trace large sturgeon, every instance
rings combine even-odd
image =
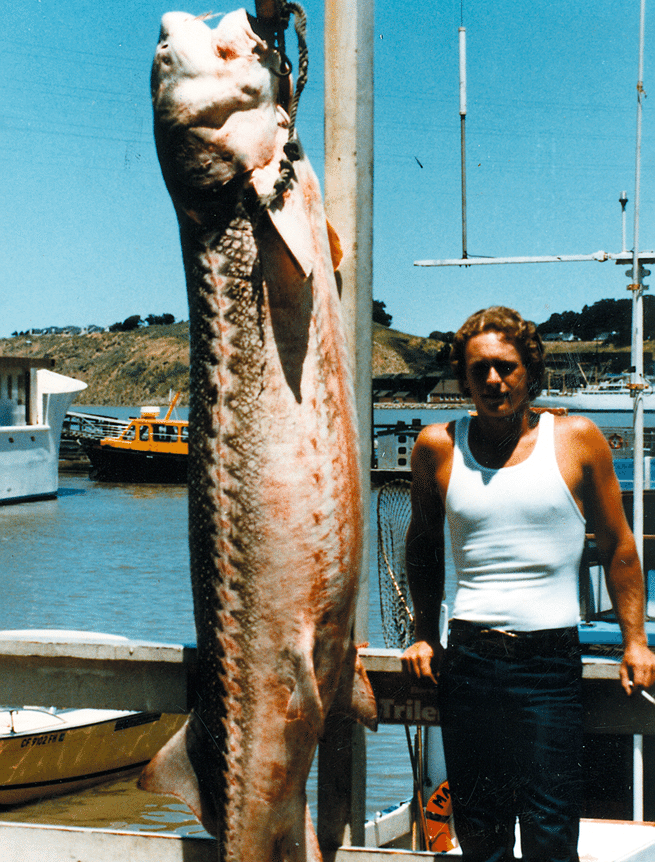
[[[374,699],[351,638],[355,596],[360,566],[363,524],[355,411],[330,243],[318,182],[302,151],[291,169],[283,148],[289,135],[287,113],[278,103],[279,56],[253,29],[254,20],[241,10],[226,15],[215,29],[185,12],[164,15],[152,73],[155,136],[162,172],[178,215],[189,299],[191,351],[189,485],[190,554],[198,650],[198,703],[185,725],[145,770],[140,785],[156,792],[172,793],[185,801],[211,833],[217,835],[223,862],[296,862],[321,859],[306,804],[305,783],[329,708],[349,705],[357,718],[372,727],[377,719]],[[286,181],[279,186],[281,163],[286,164]]]

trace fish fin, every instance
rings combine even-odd
[[[292,162],[294,175],[288,189],[266,210],[270,220],[305,278],[309,277],[314,268],[317,255],[323,255],[329,244],[334,269],[341,258],[341,246],[335,231],[331,226],[323,228],[325,216],[321,206],[322,221],[318,224],[316,208],[311,202],[317,195],[320,201],[320,190],[317,179],[310,164],[306,159],[299,140],[295,139],[301,158]],[[253,170],[250,176],[250,182],[260,198],[270,194],[279,178],[279,161],[287,158],[283,148],[288,139],[288,117],[285,113],[280,120],[276,144],[276,157],[263,167]]]
[[[189,755],[189,747],[194,735],[191,731],[191,717],[182,728],[174,735],[142,771],[138,781],[139,788],[150,792],[175,796],[187,805],[209,833],[213,835],[217,835],[217,819],[215,809],[211,801],[206,800],[201,792],[199,780]]]
[[[314,265],[315,252],[313,235],[309,223],[309,219],[302,202],[297,196],[291,195],[286,198],[283,206],[278,208],[269,208],[268,214],[277,231],[306,279],[311,273]]]
[[[295,686],[287,707],[286,722],[292,722],[300,720],[313,726],[321,733],[324,725],[325,714],[312,662],[302,653],[296,666]]]
[[[372,730],[377,730],[378,718],[377,703],[365,669],[353,643],[344,662],[337,693],[332,708],[348,716]]]
[[[326,219],[327,230],[331,257],[333,269],[337,270],[343,258],[343,249],[337,232],[328,219]]]
[[[377,730],[378,716],[377,703],[366,671],[358,653],[355,659],[354,677],[352,689],[351,708],[353,714],[357,721],[363,724],[372,731]]]
[[[321,236],[321,227],[316,237],[311,225],[316,223],[316,213],[308,203],[313,186],[320,201],[320,190],[317,178],[305,156],[300,142],[296,137],[295,141],[301,157],[293,162],[294,177],[289,187],[277,201],[267,209],[267,214],[306,279],[312,273],[317,253],[317,243],[325,243],[326,236],[333,270],[336,271],[343,258],[343,251],[338,234],[329,221],[325,219],[326,233]],[[272,193],[279,176],[279,161],[287,158],[283,148],[288,140],[289,117],[278,104],[278,133],[276,137],[276,156],[266,165],[252,171],[250,181],[258,196],[263,197]]]

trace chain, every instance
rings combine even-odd
[[[298,43],[298,75],[289,111],[290,118],[288,140],[284,147],[286,158],[280,161],[280,174],[274,185],[273,191],[268,195],[260,199],[260,206],[267,210],[288,189],[295,176],[292,162],[301,159],[301,151],[295,127],[300,96],[308,78],[308,52],[306,38],[306,30],[307,20],[305,11],[299,3],[285,0],[276,0],[279,26],[275,32],[275,46],[280,55],[281,60],[280,71],[276,73],[279,77],[288,77],[292,70],[292,65],[286,53],[284,35],[292,13],[294,17],[294,27]]]

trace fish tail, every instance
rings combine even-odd
[[[210,834],[216,836],[219,831],[219,819],[213,793],[207,791],[207,783],[202,774],[208,770],[202,767],[202,760],[193,753],[199,749],[199,719],[192,713],[183,726],[154,757],[141,773],[138,782],[139,788],[150,792],[174,796],[186,804]]]

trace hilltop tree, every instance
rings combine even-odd
[[[116,322],[109,327],[109,332],[119,332],[121,331],[125,332],[134,330],[138,328],[142,321],[140,315],[132,315],[124,320],[123,322]]]
[[[169,313],[165,313],[161,315],[156,315],[152,314],[148,315],[145,319],[146,323],[150,326],[159,325],[172,325],[175,321],[175,316]]]
[[[441,341],[448,345],[453,342],[455,333],[451,331],[444,332],[436,330],[431,332],[428,336],[429,339],[437,341]]]
[[[391,326],[392,319],[392,315],[385,311],[386,305],[383,301],[373,299],[372,317],[373,321],[387,327]]]

